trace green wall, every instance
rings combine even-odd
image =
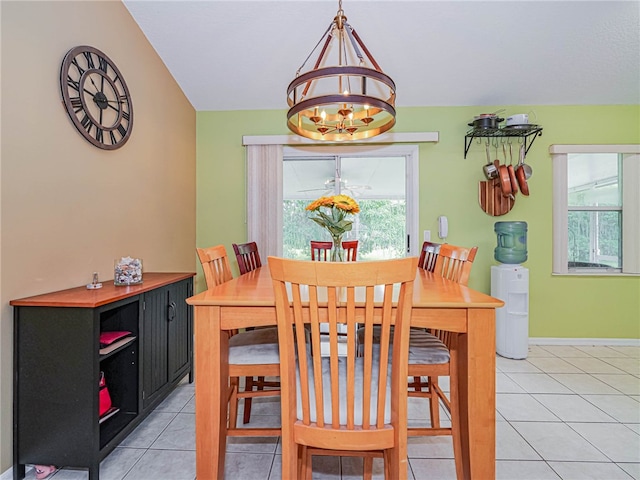
[[[497,264],[492,256],[495,243],[494,223],[499,220],[526,221],[528,225],[528,260],[525,264],[530,274],[530,336],[568,338],[640,338],[640,277],[590,277],[552,276],[552,164],[548,149],[551,144],[621,144],[640,143],[640,106],[535,106],[449,107],[399,108],[394,132],[439,131],[439,144],[420,144],[420,195],[419,206],[420,230],[437,231],[437,217],[445,214],[449,219],[449,243],[480,246],[470,281],[470,287],[490,293],[490,266]],[[231,243],[246,240],[245,203],[245,150],[242,144],[242,135],[287,135],[285,111],[198,112],[197,120],[197,246],[205,246],[223,243],[231,253]],[[527,156],[527,162],[534,170],[529,183],[530,197],[518,195],[513,210],[503,217],[490,217],[481,210],[478,203],[478,182],[483,179],[482,167],[486,161],[485,148],[474,142],[464,160],[464,136],[471,118],[479,113],[496,111],[503,108],[507,114],[529,113],[531,122],[544,126],[543,135],[536,139]],[[196,286],[201,290],[205,286],[200,274]]]

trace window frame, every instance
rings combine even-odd
[[[557,275],[603,275],[607,276],[640,275],[640,145],[551,145],[549,149],[553,164],[553,265],[552,274]],[[609,153],[622,155],[622,224],[621,228],[622,246],[622,269],[613,269],[581,267],[568,268],[568,154]]]

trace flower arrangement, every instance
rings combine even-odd
[[[331,254],[331,261],[342,261],[342,238],[345,233],[352,230],[353,221],[345,218],[350,214],[356,214],[360,212],[360,208],[357,202],[352,198],[346,195],[336,195],[329,197],[321,197],[308,205],[305,210],[317,213],[317,216],[308,217],[321,226],[327,229],[331,235],[333,240],[333,248]]]

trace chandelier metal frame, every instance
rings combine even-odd
[[[396,87],[394,81],[384,73],[352,26],[348,23],[342,7],[342,0],[339,0],[338,12],[331,23],[314,48],[297,71],[295,79],[287,87],[287,102],[290,107],[287,114],[287,125],[291,131],[301,136],[317,140],[332,141],[350,141],[371,138],[387,131],[395,125],[396,112],[395,107]],[[323,46],[312,69],[303,73],[302,70],[322,42]],[[329,53],[337,49],[337,64],[324,66],[329,60]],[[359,65],[349,65],[349,58],[358,60]]]

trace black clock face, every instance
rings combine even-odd
[[[72,121],[79,132],[92,144],[102,149],[111,150],[121,147],[130,137],[133,124],[133,113],[131,100],[128,88],[120,71],[106,55],[98,49],[88,46],[79,46],[71,49],[66,55],[61,66],[60,81],[63,102]]]

